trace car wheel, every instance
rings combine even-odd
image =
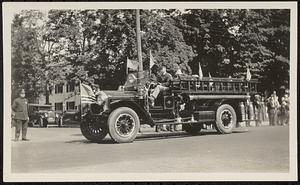
[[[109,134],[114,141],[118,143],[123,143],[132,142],[136,137],[140,127],[140,121],[138,116],[135,111],[130,108],[126,107],[120,107],[111,112],[109,116],[108,121]]]
[[[80,128],[82,133],[85,138],[91,141],[95,142],[99,142],[103,140],[106,136],[108,132],[108,131],[105,124],[100,124],[100,121],[95,118],[89,117],[91,116],[86,116],[81,122],[80,124]]]
[[[232,133],[233,128],[235,128],[237,120],[236,114],[235,111],[232,106],[231,106],[227,104],[224,104],[219,107],[218,107],[216,115],[216,130],[219,132],[217,133],[226,134]]]

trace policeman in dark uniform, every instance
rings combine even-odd
[[[18,141],[20,136],[21,128],[22,130],[22,141],[28,141],[28,139],[26,137],[29,119],[28,114],[28,102],[26,98],[25,97],[25,90],[23,89],[22,88],[19,94],[19,97],[14,100],[13,102],[12,109],[14,117],[15,123],[15,141]]]

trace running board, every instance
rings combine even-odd
[[[190,117],[186,117],[188,118],[181,118],[181,120],[179,123],[177,119],[167,119],[156,121],[154,121],[155,125],[162,125],[177,124],[195,124],[199,123],[212,122],[216,120],[214,119],[203,119],[195,121],[191,122],[193,121],[188,121],[192,118]],[[186,121],[183,120],[188,120]]]

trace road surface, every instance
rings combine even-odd
[[[265,126],[261,127],[251,127],[246,131],[239,131],[226,135],[219,135],[214,131],[202,131],[198,136],[189,136],[182,132],[173,134],[169,133],[161,134],[157,135],[148,128],[143,130],[144,134],[139,136],[133,143],[119,144],[113,144],[108,136],[103,143],[93,143],[88,141],[82,136],[79,128],[29,128],[28,133],[30,142],[12,142],[12,173],[80,173],[125,172],[204,172],[288,172],[289,168],[289,127],[272,127]]]

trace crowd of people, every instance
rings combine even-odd
[[[255,95],[254,100],[254,106],[255,114],[256,126],[261,126],[263,121],[269,121],[269,125],[272,126],[285,126],[289,124],[289,108],[290,104],[289,97],[289,92],[287,89],[282,97],[280,102],[279,99],[275,91],[274,90],[270,97],[266,98],[265,98],[260,95]]]

